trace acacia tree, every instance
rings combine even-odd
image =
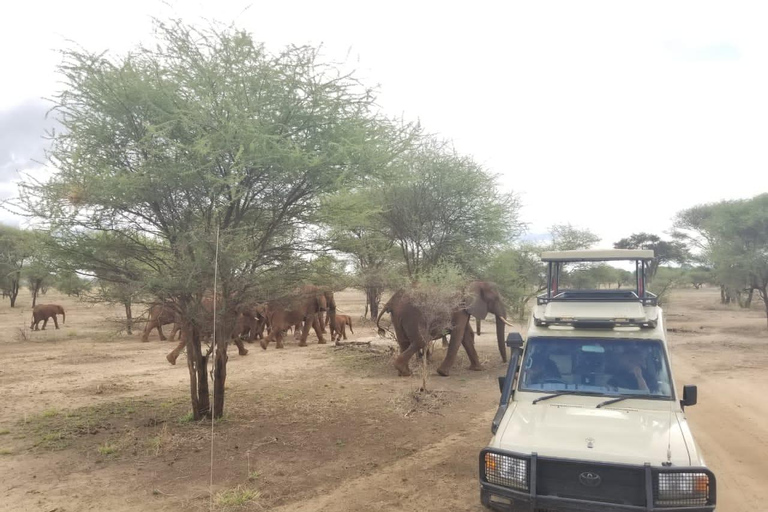
[[[386,231],[400,251],[410,280],[417,280],[421,274],[442,261],[456,263],[465,268],[473,266],[473,260],[508,244],[522,232],[523,226],[519,219],[520,200],[512,193],[501,193],[498,189],[495,176],[484,170],[469,157],[460,155],[447,146],[432,139],[427,139],[422,144],[399,159],[399,172],[395,173],[391,182],[377,191],[383,202],[381,218]]]
[[[321,219],[327,230],[327,245],[336,251],[349,256],[354,264],[356,286],[362,289],[366,295],[366,310],[370,310],[371,318],[377,318],[379,304],[385,289],[398,287],[402,282],[393,270],[397,268],[397,254],[395,243],[381,219],[384,206],[380,195],[372,187],[350,192],[345,191],[328,197],[324,200]]]
[[[768,192],[747,200],[727,201],[718,204],[706,224],[707,230],[712,236],[713,241],[709,256],[715,263],[715,272],[726,273],[738,282],[743,283],[751,290],[756,290],[763,303],[766,316],[768,321]]]
[[[273,55],[247,33],[232,29],[198,29],[180,23],[157,23],[158,45],[115,57],[67,49],[61,71],[65,85],[55,109],[64,129],[54,140],[49,159],[57,172],[45,184],[29,179],[21,187],[21,200],[28,213],[41,217],[81,268],[98,268],[104,261],[93,245],[94,233],[109,233],[123,256],[143,268],[141,275],[129,276],[125,269],[112,268],[117,275],[133,280],[156,299],[174,301],[184,319],[193,417],[223,415],[227,349],[238,304],[272,293],[264,287],[284,285],[272,277],[315,248],[305,230],[314,220],[321,194],[362,183],[372,172],[364,164],[373,157],[383,160],[390,147],[381,140],[392,124],[374,113],[374,94],[354,79],[321,62],[317,48],[293,46]],[[217,342],[214,358],[214,405],[210,405],[207,366],[210,350],[201,342],[206,331],[212,332]],[[206,299],[216,297],[217,324],[210,329]]]
[[[29,242],[29,234],[17,228],[6,226],[0,224],[0,287],[5,295],[9,297],[11,307],[15,307],[22,279],[22,272],[32,255],[31,248]]]
[[[671,263],[685,264],[690,258],[686,246],[680,240],[667,241],[663,240],[657,235],[646,233],[636,233],[628,237],[620,240],[613,245],[618,249],[650,249],[654,251],[654,258],[649,265],[648,270],[648,277],[652,279],[660,265]]]

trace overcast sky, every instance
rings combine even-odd
[[[76,43],[90,50],[122,52],[152,37],[152,16],[180,18],[205,25],[207,19],[236,23],[275,50],[289,43],[323,44],[328,58],[347,60],[370,85],[380,84],[380,104],[389,113],[420,120],[427,130],[454,140],[456,147],[500,175],[503,188],[519,192],[524,203],[523,214],[533,236],[554,223],[567,222],[596,231],[605,247],[635,231],[668,231],[675,211],[704,202],[751,196],[768,191],[768,3],[727,1],[577,1],[449,2],[273,1],[156,1],[109,2],[12,0],[3,4],[0,63],[4,78],[0,83],[0,199],[14,193],[19,170],[34,169],[44,146],[46,98],[57,90],[57,49]],[[0,222],[18,222],[1,211]]]

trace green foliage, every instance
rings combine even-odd
[[[715,275],[711,268],[700,266],[689,269],[687,269],[685,273],[685,281],[697,289],[706,284],[715,284]]]
[[[516,248],[510,248],[494,253],[490,258],[489,263],[481,274],[485,279],[496,283],[509,308],[511,313],[521,320],[525,317],[528,301],[546,288],[546,267],[541,263],[539,254],[541,249],[532,245],[522,245]]]
[[[589,230],[575,227],[568,223],[554,225],[549,228],[551,240],[548,250],[572,250],[587,249],[593,246],[600,241],[600,238]]]
[[[375,193],[382,195],[383,206],[381,217],[383,226],[400,251],[405,262],[408,275],[411,279],[418,279],[421,273],[442,261],[450,261],[470,270],[478,258],[511,242],[521,233],[523,227],[519,219],[519,199],[512,193],[502,194],[498,189],[495,176],[489,173],[469,157],[459,155],[445,145],[429,139],[415,150],[403,155],[399,160],[391,181]]]
[[[61,292],[69,296],[74,296],[78,297],[90,291],[93,285],[91,280],[80,277],[76,272],[69,270],[58,271],[53,285]]]
[[[675,223],[676,236],[699,250],[699,260],[711,264],[713,280],[722,287],[724,300],[744,292],[750,295],[755,289],[763,301],[768,318],[768,194],[761,194],[750,199],[730,201],[700,205],[678,213]]]
[[[11,307],[14,307],[16,299],[22,280],[22,272],[32,255],[32,250],[30,242],[30,233],[19,229],[0,224],[0,289],[9,296]]]
[[[565,288],[582,289],[596,289],[602,286],[613,284],[619,280],[617,269],[607,264],[593,264],[589,265],[580,265],[561,276],[561,286]]]
[[[649,277],[653,278],[659,266],[668,263],[673,263],[684,264],[691,258],[688,250],[684,243],[678,240],[668,241],[663,240],[657,235],[646,233],[636,233],[627,238],[623,238],[614,244],[614,247],[618,249],[649,249],[654,251],[654,259],[649,266]]]
[[[660,266],[654,276],[648,281],[648,290],[657,295],[659,303],[662,305],[668,301],[668,293],[673,289],[686,283],[687,281],[686,270],[678,267],[670,267]]]
[[[28,233],[27,241],[29,249],[31,255],[23,269],[22,274],[31,293],[32,297],[32,305],[35,306],[39,294],[49,287],[54,282],[55,276],[56,268],[51,258],[51,254],[46,250],[49,245],[47,242],[48,235],[40,231],[32,231]]]

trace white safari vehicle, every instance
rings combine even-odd
[[[506,343],[513,349],[506,376],[500,377],[501,401],[492,425],[493,438],[479,456],[482,505],[496,510],[543,512],[570,511],[715,511],[716,483],[714,474],[707,468],[686,420],[683,407],[697,404],[697,387],[685,386],[680,399],[673,381],[663,316],[655,295],[646,291],[646,271],[654,251],[640,250],[544,252],[541,259],[548,264],[548,293],[537,298],[524,344],[520,334],[510,333]],[[634,289],[572,290],[559,286],[561,268],[567,263],[627,260],[635,262],[636,278]]]

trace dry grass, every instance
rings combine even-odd
[[[224,490],[217,493],[214,498],[214,502],[216,506],[225,509],[239,508],[251,503],[259,499],[260,495],[258,491],[238,485],[236,488]]]

